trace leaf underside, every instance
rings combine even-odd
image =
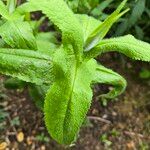
[[[111,85],[113,86],[113,88],[109,93],[101,95],[99,96],[103,99],[101,100],[113,99],[117,97],[119,95],[123,93],[126,87],[126,80],[121,76],[115,72],[111,71],[113,70],[108,69],[101,65],[97,65],[96,69],[96,73],[94,83],[99,83]]]

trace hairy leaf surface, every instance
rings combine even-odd
[[[55,140],[62,144],[71,144],[74,140],[84,120],[91,103],[92,97],[91,83],[103,83],[113,85],[114,89],[101,97],[106,98],[113,98],[123,92],[126,86],[126,81],[118,74],[97,64],[93,57],[95,57],[103,52],[116,51],[120,52],[132,58],[150,61],[150,49],[149,44],[137,40],[131,36],[102,40],[116,20],[122,16],[127,10],[121,12],[127,0],[124,0],[115,12],[111,15],[102,23],[95,19],[85,15],[74,15],[70,9],[67,6],[64,0],[31,0],[19,7],[15,12],[24,15],[29,12],[36,11],[42,11],[56,26],[58,31],[61,31],[62,35],[61,44],[57,43],[57,42],[52,45],[51,40],[58,40],[54,38],[49,40],[46,34],[41,35],[37,35],[36,39],[30,37],[32,33],[28,25],[20,20],[19,22],[10,20],[5,23],[0,29],[3,40],[12,47],[21,48],[24,49],[0,49],[0,72],[4,74],[13,76],[28,82],[35,83],[40,85],[44,84],[51,85],[46,96],[44,107],[45,121],[48,131]],[[29,49],[35,49],[38,51],[27,50]],[[12,33],[9,33],[11,28]],[[52,56],[52,61],[50,58]]]
[[[92,60],[87,63],[83,63],[80,67],[76,69],[76,68],[73,62],[74,62],[74,58],[70,57],[71,58],[67,57],[65,58],[65,54],[62,58],[62,52],[58,53],[57,51],[54,62],[55,69],[57,67],[60,72],[60,67],[59,67],[61,63],[65,64],[62,69],[63,71],[58,73],[57,71],[57,77],[55,82],[51,87],[46,97],[44,110],[45,114],[45,118],[46,124],[47,127],[49,132],[54,139],[60,143],[66,144],[70,144],[71,142],[75,140],[76,135],[79,130],[80,127],[84,120],[86,114],[90,106],[92,98],[92,91],[90,87],[90,86],[92,79],[92,73],[94,70],[93,64],[96,62]],[[63,57],[65,60],[62,60]]]
[[[0,52],[0,73],[14,77],[16,77],[24,81],[39,84],[44,84],[42,83],[48,84],[52,82],[53,77],[51,73],[52,68],[51,63],[50,57],[34,51],[29,50],[17,49],[2,49],[1,47]]]
[[[125,36],[116,38],[102,40],[97,46],[90,51],[86,52],[85,53],[86,57],[88,58],[92,58],[97,56],[101,54],[102,53],[108,52],[115,51],[122,53],[131,58],[136,60],[149,61],[150,61],[150,44],[141,41],[136,39],[131,35],[129,35]]]

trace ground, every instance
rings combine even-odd
[[[118,72],[126,78],[128,82],[128,86],[124,94],[120,96],[115,100],[109,102],[107,106],[103,107],[98,98],[98,94],[106,92],[110,86],[98,85],[95,87],[93,100],[91,108],[87,115],[90,121],[83,125],[79,134],[78,139],[76,143],[69,147],[59,145],[53,140],[49,136],[46,130],[44,125],[43,116],[42,112],[37,109],[34,103],[31,99],[26,89],[20,90],[8,90],[3,87],[3,83],[6,77],[1,76],[1,96],[0,105],[4,110],[6,112],[6,116],[2,123],[3,127],[0,131],[0,150],[2,145],[8,147],[5,149],[24,150],[61,150],[65,149],[80,150],[144,150],[150,150],[150,85],[148,80],[144,80],[139,78],[139,72],[143,66],[147,64],[127,60],[123,57],[118,55],[114,54],[103,56],[100,62],[106,66],[113,69]]]

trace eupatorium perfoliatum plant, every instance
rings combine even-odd
[[[4,74],[19,78],[19,79],[39,85],[50,85],[46,95],[44,107],[45,123],[49,133],[56,141],[62,144],[71,144],[76,138],[76,136],[82,124],[87,112],[90,107],[92,99],[92,86],[97,83],[111,84],[115,87],[107,94],[101,95],[101,98],[106,99],[111,99],[119,95],[125,90],[126,82],[124,78],[111,70],[106,68],[97,62],[94,58],[103,53],[112,51],[116,51],[136,60],[150,61],[150,44],[135,39],[132,35],[128,35],[109,39],[104,39],[104,38],[111,27],[120,17],[128,11],[128,9],[122,11],[123,8],[127,0],[124,0],[116,10],[103,22],[86,15],[74,14],[63,0],[30,0],[20,6],[12,12],[7,12],[6,6],[0,1],[0,12],[3,18],[3,22],[0,27],[0,34],[2,38],[0,52],[0,72]],[[62,35],[61,44],[55,45],[50,51],[50,45],[46,38],[39,41],[39,38],[33,34],[31,24],[25,19],[28,13],[35,11],[42,11],[56,27],[56,28]]]

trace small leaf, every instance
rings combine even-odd
[[[140,78],[145,79],[149,79],[150,77],[150,70],[146,69],[142,69],[142,71],[140,73]]]
[[[128,0],[124,0],[114,12],[102,23],[96,28],[88,38],[86,42],[85,49],[85,51],[89,51],[91,49],[96,45],[97,45],[99,41],[103,39],[109,30],[116,21],[130,9],[127,9],[124,11],[120,13],[120,12],[123,8],[127,1]]]
[[[100,2],[100,3],[97,7],[92,10],[91,14],[95,16],[97,16],[101,15],[105,8],[107,8],[110,4],[111,2],[112,4],[113,0],[106,0],[102,2]]]
[[[9,19],[10,15],[9,17],[9,13],[6,6],[3,2],[4,1],[0,0],[0,15],[2,15],[5,19]]]
[[[113,86],[113,88],[109,93],[101,95],[100,98],[101,96],[102,100],[112,99],[123,93],[125,89],[127,84],[125,79],[123,77],[109,69],[108,69],[101,65],[97,65],[96,70],[95,80],[92,82],[97,83],[99,83],[111,85]]]
[[[135,26],[135,28],[136,34],[138,39],[142,40],[144,37],[144,32],[142,28],[138,26]]]
[[[131,28],[134,24],[135,26],[135,24],[142,15],[145,10],[145,8],[146,0],[138,0],[134,6],[133,10],[130,17],[128,21],[128,27]]]

